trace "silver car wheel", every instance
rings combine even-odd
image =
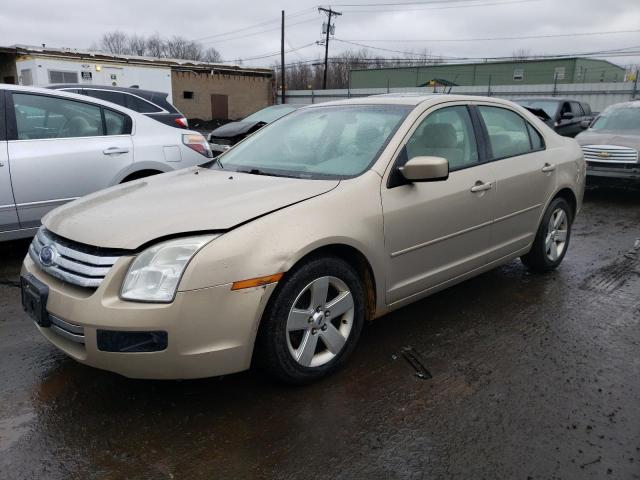
[[[317,367],[325,364],[332,360],[344,347],[352,330],[355,308],[352,294],[346,284],[338,278],[331,276],[325,276],[314,280],[306,286],[297,296],[289,313],[286,328],[287,340],[289,351],[294,359],[301,365],[307,367]]]
[[[562,255],[566,246],[569,222],[568,224],[568,217],[564,209],[558,208],[553,211],[547,227],[547,231],[545,239],[545,252],[548,259],[553,262],[557,261]]]

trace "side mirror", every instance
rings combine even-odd
[[[449,175],[449,165],[447,159],[441,157],[425,156],[420,156],[412,158],[403,165],[398,169],[407,181],[414,182],[422,182],[446,180]]]
[[[568,120],[570,120],[574,118],[574,114],[571,112],[566,112],[562,114],[561,119]]]
[[[592,122],[588,120],[584,120],[580,122],[580,127],[583,129],[588,129],[591,123]]]

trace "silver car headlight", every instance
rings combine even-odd
[[[128,300],[149,302],[168,303],[173,301],[182,275],[192,257],[206,244],[220,235],[204,235],[176,239],[163,242],[150,247],[136,257],[129,268],[121,289],[121,298]]]

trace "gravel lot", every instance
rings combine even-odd
[[[344,370],[320,383],[304,388],[279,387],[256,371],[216,379],[176,382],[136,381],[86,367],[66,358],[43,340],[21,310],[17,285],[20,264],[29,241],[0,243],[0,479],[70,479],[352,478],[569,479],[640,479],[640,189],[590,189],[576,224],[568,255],[558,271],[545,275],[531,275],[516,261],[368,324],[358,350]],[[408,358],[426,367],[420,379]]]

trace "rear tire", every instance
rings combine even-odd
[[[565,199],[561,197],[557,197],[549,205],[542,219],[530,252],[521,257],[522,262],[531,270],[537,272],[544,272],[552,270],[558,267],[562,261],[568,249],[570,240],[573,217],[573,213],[571,207]]]
[[[310,383],[334,372],[344,363],[356,346],[365,318],[365,296],[363,284],[357,273],[348,263],[337,257],[327,256],[313,259],[293,269],[278,286],[264,314],[256,343],[256,365],[284,383],[300,385]]]

